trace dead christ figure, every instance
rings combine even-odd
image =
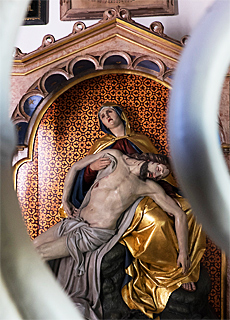
[[[188,273],[191,263],[188,251],[188,227],[186,215],[172,198],[168,196],[160,186],[154,181],[166,177],[169,173],[169,169],[165,164],[156,162],[136,159],[123,154],[117,150],[105,150],[93,155],[87,156],[73,165],[69,171],[66,177],[63,195],[63,206],[69,217],[54,226],[33,241],[42,258],[46,260],[67,257],[73,262],[64,264],[62,274],[69,272],[68,278],[66,278],[63,285],[83,314],[85,318],[96,319],[101,318],[102,311],[99,301],[99,288],[95,289],[93,281],[95,281],[95,287],[99,286],[98,281],[100,277],[100,271],[91,269],[100,269],[100,260],[97,266],[101,248],[106,248],[104,254],[114,245],[113,238],[116,243],[131,223],[136,208],[130,209],[140,197],[148,196],[153,199],[158,206],[175,219],[175,231],[178,243],[179,251],[177,259],[177,266],[181,266],[181,272],[184,274]],[[108,166],[99,172],[96,180],[86,196],[80,208],[76,210],[69,200],[70,191],[78,171],[100,158],[106,159]],[[92,279],[80,280],[87,274],[95,273]],[[74,277],[75,284],[70,282],[70,270]],[[86,290],[87,300],[81,293]],[[193,287],[193,282],[187,285]],[[87,287],[91,285],[91,290]]]

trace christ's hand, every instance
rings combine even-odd
[[[186,253],[180,252],[177,260],[177,265],[178,267],[182,267],[182,273],[184,274],[188,273],[188,271],[191,265],[191,261],[189,255]]]
[[[66,213],[68,217],[72,217],[74,215],[76,207],[75,209],[75,206],[69,201],[62,201],[63,206],[64,210]]]

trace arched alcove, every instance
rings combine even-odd
[[[114,73],[110,74],[104,74],[81,81],[78,81],[62,93],[53,101],[52,96],[49,102],[41,106],[39,122],[35,120],[31,132],[29,147],[30,159],[22,159],[16,167],[17,191],[23,214],[29,233],[32,239],[51,226],[59,220],[58,211],[60,206],[65,176],[73,163],[86,155],[95,140],[104,135],[99,129],[97,112],[102,103],[106,101],[111,101],[121,105],[128,117],[133,129],[137,132],[143,133],[149,137],[158,150],[165,154],[169,153],[167,140],[166,123],[166,112],[169,92],[169,88],[162,83],[145,75],[124,73]]]

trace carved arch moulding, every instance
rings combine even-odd
[[[31,117],[30,113],[34,111],[32,108],[29,112],[27,104],[32,105],[33,108],[36,108],[35,103],[39,103],[49,95],[52,93],[57,91],[66,86],[69,86],[71,82],[88,75],[95,76],[102,72],[108,73],[113,72],[121,72],[127,70],[134,73],[144,73],[155,78],[160,82],[164,82],[166,86],[170,86],[172,79],[173,69],[169,68],[161,59],[148,55],[139,55],[137,58],[124,51],[115,50],[113,51],[109,51],[99,56],[100,57],[87,54],[85,55],[79,55],[72,59],[44,73],[43,76],[37,79],[22,97],[14,111],[12,117],[13,122],[16,124],[20,122],[29,122]],[[36,97],[41,97],[41,99],[37,99],[36,102],[32,101]]]
[[[109,51],[118,50],[128,52],[136,57],[140,55],[147,54],[151,56],[154,54],[159,58],[163,59],[166,64],[171,68],[175,68],[184,43],[171,38],[165,34],[163,25],[157,21],[152,23],[149,28],[137,23],[132,19],[129,10],[118,7],[105,11],[101,20],[92,26],[86,27],[83,21],[77,21],[74,25],[71,33],[65,37],[55,41],[54,35],[48,34],[44,36],[40,47],[29,53],[24,53],[17,47],[15,51],[15,56],[12,73],[12,78],[20,76],[29,79],[37,79],[47,71],[60,64],[72,59],[78,55],[89,54],[95,56],[101,56]],[[26,84],[34,82],[34,80],[26,83],[22,83],[23,88],[19,91],[25,93],[27,91]]]

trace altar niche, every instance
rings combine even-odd
[[[34,137],[33,161],[23,163],[18,170],[17,177],[17,190],[19,199],[29,235],[33,239],[59,221],[59,212],[65,177],[72,164],[86,155],[95,140],[103,136],[97,120],[97,110],[105,100],[113,101],[122,106],[129,119],[132,127],[136,132],[140,132],[149,137],[159,152],[168,155],[169,151],[167,139],[167,109],[169,94],[169,89],[159,82],[150,78],[138,75],[121,73],[123,74],[106,74],[79,82],[58,96],[55,101],[45,107],[43,116]],[[216,274],[221,271],[221,266],[215,262],[221,258],[221,253],[209,239],[209,245],[202,261],[203,265],[216,270]],[[213,286],[209,299],[214,308],[216,299],[221,296],[221,291],[216,288],[221,288],[220,279],[210,272]],[[218,312],[218,306],[214,309]]]

